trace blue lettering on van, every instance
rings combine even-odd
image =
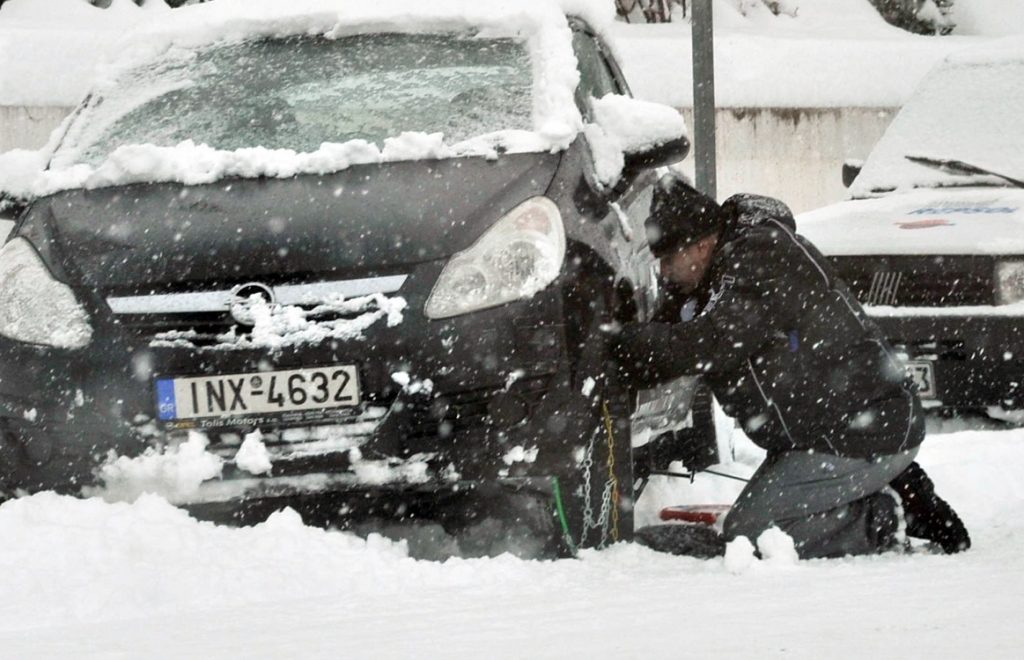
[[[1020,209],[1011,207],[927,207],[910,211],[907,215],[924,215],[947,214],[1010,214],[1015,213]]]

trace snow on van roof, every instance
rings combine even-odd
[[[533,80],[532,131],[509,131],[502,145],[505,152],[564,150],[583,128],[583,121],[573,97],[579,78],[566,15],[580,17],[600,33],[614,20],[613,4],[607,0],[380,0],[360,4],[345,0],[220,0],[161,13],[156,20],[140,23],[98,68],[93,94],[96,98],[117,87],[129,73],[209,45],[304,35],[337,38],[370,33],[440,33],[474,31],[481,37],[512,37],[523,41],[529,54]],[[458,156],[496,156],[494,137],[460,143],[457,150],[442,142],[440,134],[398,132],[381,147],[367,142],[328,144],[309,154],[286,149],[265,149],[257,145],[233,151],[221,151],[187,141],[173,146],[145,144],[125,145],[115,150],[101,165],[76,163],[74,147],[58,154],[46,172],[35,178],[23,196],[33,197],[68,188],[104,186],[144,181],[177,181],[189,184],[205,183],[231,176],[284,176],[335,171],[357,164]],[[72,122],[66,145],[79,131]]]

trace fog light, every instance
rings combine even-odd
[[[495,425],[505,428],[515,427],[525,422],[529,415],[529,404],[521,398],[510,392],[498,392],[488,404],[488,413]]]

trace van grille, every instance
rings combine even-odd
[[[833,257],[831,260],[840,278],[844,280],[861,303],[868,305],[924,307],[987,305],[995,305],[994,276],[994,261],[988,257],[962,256],[939,256],[901,257]]]

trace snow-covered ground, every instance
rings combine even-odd
[[[580,559],[542,562],[511,558],[427,562],[408,559],[402,545],[304,526],[296,514],[286,511],[255,528],[233,529],[196,522],[156,497],[144,497],[132,505],[40,495],[0,505],[0,658],[320,657],[383,658],[710,658],[1018,658],[1024,645],[1024,633],[1018,624],[1024,584],[1024,430],[962,430],[930,437],[920,457],[941,491],[960,511],[973,534],[974,548],[961,556],[893,555],[841,560],[754,562],[705,561],[664,555],[630,544],[585,553]],[[703,476],[688,494],[686,481],[654,485],[646,496],[672,503],[702,497],[727,501],[739,484]],[[735,474],[749,473],[758,455],[741,441],[738,462],[720,467]]]

